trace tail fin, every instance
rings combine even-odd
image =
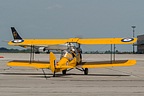
[[[53,73],[55,72],[55,62],[56,58],[53,52],[50,52],[50,68]]]
[[[14,27],[11,27],[11,29],[14,40],[19,39],[17,40],[21,40],[22,39]]]

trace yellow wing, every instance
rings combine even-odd
[[[48,62],[42,62],[38,61],[40,62],[35,61],[30,63],[30,61],[10,61],[10,63],[9,61],[7,65],[11,67],[14,67],[12,66],[17,67],[29,67],[33,68],[40,69],[50,68],[50,63]]]
[[[12,41],[8,42],[9,45],[20,46],[25,46],[38,45],[42,46],[45,45],[52,45],[61,44],[65,44],[67,41],[67,39],[23,39],[23,42],[19,42],[17,43],[16,41],[16,43]]]
[[[80,39],[78,42],[78,43],[83,44],[131,44],[137,41],[137,38],[95,38],[91,39]]]
[[[114,61],[111,63],[110,61],[106,61],[92,62],[84,62],[81,64],[76,67],[83,68],[95,68],[110,67],[125,66],[131,66],[136,64],[136,60],[117,60],[119,61]],[[13,67],[13,66],[18,67],[29,67],[39,69],[43,69],[50,68],[50,63],[48,62],[39,62],[41,61],[38,62],[34,61],[36,62],[31,62],[31,63],[28,61],[11,61],[6,65]],[[69,66],[65,67],[68,68],[69,68]]]
[[[131,44],[136,42],[137,40],[137,38],[99,38],[85,39],[75,38],[72,38],[68,39],[24,39],[20,42],[15,42],[14,40],[9,42],[8,44],[10,45],[19,46],[29,46],[33,45],[37,46],[40,45],[38,46],[51,45],[55,45],[59,44],[72,43],[87,44]]]
[[[109,61],[105,61],[93,62],[84,62],[81,64],[76,67],[85,68],[96,68],[109,67],[123,66],[131,66],[136,64],[136,60],[119,60],[117,61],[112,61],[114,62]]]

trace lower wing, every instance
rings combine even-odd
[[[80,64],[75,67],[82,68],[99,68],[112,67],[127,66],[131,66],[136,64],[136,60],[118,60],[116,61],[112,61],[114,62],[109,61],[105,61],[91,62],[83,62]],[[49,62],[33,61],[35,62],[25,61],[9,61],[7,65],[11,67],[15,66],[16,67],[29,67],[39,69],[47,69],[51,67],[49,66],[51,66]],[[62,67],[56,66],[56,68],[74,68],[74,66],[60,66]]]
[[[11,67],[15,66],[16,67],[29,67],[33,68],[40,69],[50,68],[50,63],[48,62],[34,61],[33,62],[27,61],[10,61],[10,63],[9,61],[7,65]]]
[[[76,67],[83,68],[98,68],[111,67],[124,66],[131,66],[136,64],[136,60],[118,60],[116,61],[111,61],[113,62],[109,61],[105,61],[93,62],[81,62],[83,63],[79,65]]]

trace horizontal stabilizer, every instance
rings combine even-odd
[[[29,67],[38,69],[42,69],[49,68],[50,67],[50,63],[48,62],[43,62],[37,61],[39,62],[35,61],[30,63],[30,61],[11,61],[9,62],[8,62],[7,66],[14,67]]]
[[[84,62],[81,64],[76,67],[87,68],[99,68],[112,67],[125,66],[131,66],[136,64],[136,60],[118,60],[116,61],[112,61],[114,62],[109,61],[105,61],[93,62]]]

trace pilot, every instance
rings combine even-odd
[[[67,58],[68,60],[72,60],[73,58],[72,54],[71,54],[67,51],[65,50],[62,56]]]
[[[77,56],[76,55],[74,47],[73,49],[72,47],[71,52],[73,57]]]

